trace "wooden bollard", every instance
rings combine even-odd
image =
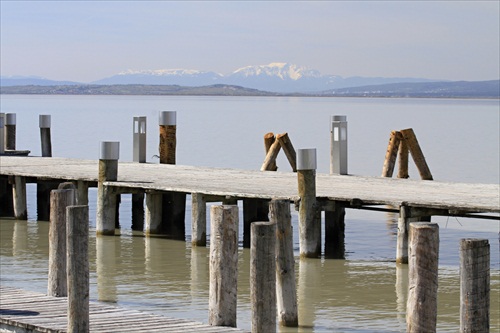
[[[67,225],[67,274],[68,296],[68,332],[72,333],[89,332],[89,280],[88,231],[89,219],[88,206],[69,206],[66,211]]]
[[[334,210],[325,210],[325,239],[324,252],[325,258],[334,259],[345,259],[345,208],[340,201],[333,201]]]
[[[216,326],[227,326],[236,327],[237,309],[237,286],[238,264],[238,226],[239,222],[237,206],[216,205],[211,207],[211,229],[210,252],[210,260],[209,269],[210,273],[209,292],[209,325]]]
[[[435,223],[426,223],[422,222],[410,224],[409,257],[409,286],[407,306],[407,332],[435,332],[437,320],[437,301],[438,279],[439,236],[439,226]]]
[[[298,156],[297,170],[298,178],[298,193],[300,198],[299,215],[299,237],[300,257],[316,258],[321,255],[321,212],[317,210],[316,195],[316,149],[298,149]]]
[[[269,212],[270,222],[275,223],[276,227],[276,292],[278,321],[280,325],[291,327],[298,327],[297,297],[295,275],[295,265],[293,245],[293,233],[290,210],[290,204],[288,200],[272,200],[269,205]]]
[[[9,113],[5,114],[5,150],[16,150],[16,114],[14,113]]]
[[[251,239],[250,270],[250,292],[252,316],[252,332],[263,333],[276,332],[276,263],[275,254],[276,232],[276,224],[271,222],[254,222],[251,226]]]
[[[200,193],[191,193],[192,203],[192,217],[191,221],[192,227],[192,246],[206,246],[207,242],[206,231],[207,224],[206,217],[206,200],[204,195]]]
[[[25,177],[20,176],[16,176],[12,179],[14,179],[14,183],[12,187],[13,204],[14,212],[14,218],[21,220],[27,220],[27,208],[26,185],[26,181]]]
[[[460,332],[489,332],[490,324],[490,249],[488,239],[461,239],[460,244]]]
[[[63,297],[67,296],[67,285],[66,254],[67,250],[66,241],[67,228],[66,223],[66,208],[75,204],[75,189],[59,189],[51,191],[50,200],[50,215],[49,238],[49,258],[48,281],[48,290],[47,294],[50,296]]]
[[[96,233],[104,235],[115,235],[115,223],[116,215],[117,197],[113,189],[103,185],[103,183],[107,181],[116,181],[118,173],[119,146],[119,142],[101,142],[99,165],[98,186],[97,208],[96,227]]]

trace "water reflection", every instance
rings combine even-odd
[[[118,272],[117,267],[118,263],[116,259],[120,258],[120,253],[119,242],[114,241],[117,237],[96,236],[96,261],[98,300],[105,302],[117,302],[117,285],[116,276]]]

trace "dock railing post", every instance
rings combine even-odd
[[[5,150],[16,150],[16,114],[14,113],[9,113],[5,114]]]
[[[186,194],[177,192],[163,192],[163,198],[162,223],[160,227],[160,233],[169,235],[173,239],[185,240],[185,216]],[[176,121],[176,111],[161,111],[159,114],[159,151],[161,164],[176,164],[176,134],[177,130]]]
[[[490,247],[487,239],[461,239],[460,244],[460,332],[489,332],[490,324]]]
[[[316,194],[316,149],[299,149],[297,155],[298,193],[300,198],[299,213],[299,235],[300,257],[317,258],[321,255],[321,212],[317,209]]]
[[[348,159],[347,150],[348,139],[347,132],[347,123],[346,116],[342,115],[335,115],[331,117],[331,143],[330,166],[330,174],[348,175],[347,162],[347,157]]]
[[[109,235],[115,235],[115,225],[117,201],[117,195],[113,189],[104,185],[104,182],[109,181],[116,181],[118,173],[119,146],[119,142],[106,141],[101,142],[99,164],[98,187],[97,206],[96,229],[96,234]]]
[[[66,237],[67,233],[66,218],[66,208],[75,204],[75,191],[73,185],[73,189],[62,189],[52,190],[50,194],[50,214],[49,237],[49,253],[48,286],[48,290],[47,294],[50,296],[63,297],[67,296],[67,285],[66,254],[67,250]]]
[[[89,260],[88,253],[89,219],[88,206],[69,206],[66,211],[67,247],[67,274],[68,296],[68,327],[67,332],[72,333],[89,332]]]
[[[290,203],[288,199],[273,199],[269,204],[269,212],[270,222],[275,223],[276,227],[276,287],[277,309],[278,321],[280,325],[290,327],[298,327],[298,322],[297,297],[295,274],[295,264],[293,246],[293,229],[291,221],[290,207]]]
[[[139,163],[146,163],[146,146],[147,124],[147,117],[143,116],[138,117],[133,117],[133,161]],[[132,230],[143,231],[144,227],[144,193],[132,193]]]
[[[439,245],[439,226],[435,223],[430,223],[421,222],[410,224],[409,253],[409,282],[407,308],[407,332],[436,332],[437,314],[438,269]]]
[[[238,235],[239,215],[237,206],[217,205],[211,206],[211,223],[210,256],[209,273],[210,277],[209,286],[209,316],[208,324],[214,326],[227,326],[236,327],[237,317],[237,287],[238,265]]]
[[[272,222],[254,222],[251,226],[251,232],[250,277],[250,292],[252,316],[252,332],[272,333],[276,331],[276,261],[275,257],[276,247],[276,224]]]

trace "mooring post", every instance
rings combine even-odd
[[[333,210],[325,210],[325,241],[324,252],[325,258],[334,259],[345,259],[345,208],[342,203],[338,201],[333,201]]]
[[[42,157],[52,157],[51,131],[51,115],[39,115],[39,124],[41,140],[41,153]]]
[[[251,223],[258,221],[269,221],[268,212],[269,214],[269,201],[264,199],[254,198],[244,198],[243,201],[243,248],[250,248],[251,240]]]
[[[26,178],[21,176],[13,176],[14,182],[12,187],[13,203],[14,213],[14,217],[19,220],[27,220],[27,209],[26,186]]]
[[[143,116],[133,117],[133,161],[139,163],[145,163],[146,159],[147,117]],[[144,209],[144,193],[132,193],[132,230],[143,231],[144,227],[144,220],[145,216]]]
[[[169,235],[171,238],[185,240],[185,216],[186,194],[177,192],[165,192],[163,195],[162,223],[160,229],[160,233]],[[159,151],[161,164],[176,164],[176,111],[161,111],[159,114]]]
[[[106,141],[101,143],[99,164],[98,187],[97,206],[96,229],[96,234],[109,235],[115,235],[116,205],[117,207],[117,195],[113,189],[104,185],[104,182],[109,181],[116,181],[118,172],[119,146],[119,142]]]
[[[348,175],[347,162],[347,146],[348,142],[347,129],[347,121],[346,116],[342,115],[335,115],[331,117],[331,143],[330,166],[330,174]]]
[[[201,193],[191,193],[192,205],[192,217],[191,221],[192,227],[192,246],[206,246],[207,241],[206,232],[207,225],[206,216],[206,201],[205,196]]]
[[[294,327],[298,326],[297,294],[296,289],[294,252],[293,247],[293,229],[291,221],[290,206],[290,202],[286,199],[280,200],[272,200],[269,204],[269,212],[270,222],[275,223],[276,227],[276,290],[278,323],[283,326]]]
[[[271,222],[254,222],[251,226],[251,230],[250,279],[250,292],[252,316],[252,332],[263,333],[276,332],[276,261],[275,257],[276,243],[276,224]]]
[[[5,152],[5,140],[4,136],[5,128],[5,115],[4,113],[0,113],[0,154],[4,154]]]
[[[407,332],[435,332],[437,320],[437,301],[438,279],[439,236],[439,226],[435,223],[431,223],[420,222],[410,224],[409,259],[409,282],[407,308]]]
[[[14,113],[7,113],[5,116],[5,150],[16,150],[16,114]]]
[[[238,264],[238,229],[239,219],[237,206],[215,205],[211,207],[211,229],[210,252],[210,259],[209,270],[210,274],[209,291],[209,325],[216,326],[227,326],[236,327],[237,309],[237,286]]]
[[[66,208],[75,204],[75,191],[73,185],[73,189],[59,189],[50,191],[50,214],[49,237],[49,258],[48,281],[48,290],[47,294],[50,296],[63,297],[67,297],[67,269],[66,254],[67,250],[66,241],[67,228],[66,223]]]
[[[321,255],[321,212],[317,209],[316,196],[316,149],[299,149],[297,155],[298,193],[300,198],[299,215],[299,235],[300,257],[316,258]]]
[[[397,241],[396,256],[396,263],[407,264],[408,262],[408,235],[410,220],[410,207],[403,205],[400,206],[400,211],[398,219]]]
[[[89,332],[89,277],[88,234],[89,217],[88,206],[69,206],[66,211],[67,235],[67,274],[68,296],[68,326],[67,331],[71,333]]]
[[[476,332],[489,332],[490,326],[490,247],[487,239],[460,239],[460,332],[465,332],[469,333]]]

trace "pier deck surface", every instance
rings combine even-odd
[[[350,202],[354,200],[362,205],[389,205],[398,206],[403,204],[408,206],[455,211],[463,213],[500,213],[500,186],[496,184],[482,184],[460,183],[343,175],[316,174],[316,189],[318,198]],[[123,191],[138,189],[192,193],[199,193],[218,196],[229,196],[237,198],[258,198],[269,199],[278,197],[293,200],[298,199],[297,174],[290,172],[266,172],[247,170],[142,163],[120,162],[118,169],[118,181],[104,183],[109,186],[118,187]],[[0,161],[0,175],[33,177],[41,179],[82,180],[96,183],[98,175],[98,161],[62,158],[22,157],[11,157],[1,156]]]
[[[33,292],[5,286],[0,286],[0,331],[4,330],[20,332],[66,332],[67,324],[67,298],[47,296],[41,293]],[[91,332],[202,332],[206,333],[243,332],[242,330],[227,327],[213,326],[183,319],[176,319],[134,310],[127,309],[91,301],[89,306],[90,314],[89,328]]]

